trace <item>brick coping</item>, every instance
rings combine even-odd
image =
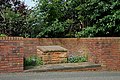
[[[0,40],[23,40],[25,38],[21,37],[0,37]]]
[[[102,40],[107,39],[120,39],[120,37],[96,37],[84,38],[29,38],[17,37],[0,37],[0,40],[33,40],[46,39],[81,39],[85,40],[92,39],[94,40],[95,39],[101,40],[104,39]]]

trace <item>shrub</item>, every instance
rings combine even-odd
[[[83,62],[87,62],[87,57],[83,56],[71,56],[73,57],[68,57],[68,63],[76,63]]]
[[[8,35],[2,34],[0,34],[0,37],[6,37]]]
[[[43,63],[42,59],[36,56],[31,56],[27,58],[25,58],[24,62],[24,66],[38,66],[43,64]]]

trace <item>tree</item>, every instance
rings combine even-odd
[[[0,0],[0,32],[1,34],[5,34],[9,36],[19,36],[28,37],[30,31],[29,20],[28,22],[29,18],[29,15],[30,11],[25,7],[28,7],[24,4],[25,3],[18,0]]]
[[[76,9],[75,11],[75,7],[79,5],[80,1],[78,0],[73,1],[75,0],[36,0],[38,4],[37,5],[35,9],[34,10],[35,12],[34,13],[37,19],[35,22],[35,25],[38,31],[36,31],[37,37],[73,37],[75,36],[75,32],[81,30],[80,25],[82,25],[80,19],[78,19],[78,15]]]
[[[120,1],[118,0],[105,0],[107,1],[103,0],[90,0],[90,1],[88,0],[88,1],[84,3],[85,4],[78,6],[80,7],[84,6],[84,8],[79,9],[85,14],[80,13],[80,16],[81,14],[84,18],[85,16],[84,21],[87,21],[86,28],[83,28],[82,31],[78,32],[76,32],[76,37],[102,37],[106,36],[104,37],[116,36],[120,36]]]
[[[35,13],[34,14],[36,15],[37,19],[35,22],[36,25],[35,25],[38,30],[37,35],[37,37],[46,37],[44,36],[51,37],[84,37],[105,36],[120,36],[120,13],[120,1],[118,0],[80,0],[36,0],[38,4],[35,9]]]
[[[118,0],[35,0],[37,5],[35,6],[33,10],[28,10],[25,5],[21,1],[17,0],[0,0],[0,32],[3,34],[5,34],[13,36],[34,37],[93,37],[116,36],[120,36],[120,1]]]

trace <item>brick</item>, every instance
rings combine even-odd
[[[21,43],[23,42],[21,40],[24,38],[14,37],[5,37],[7,38],[0,38],[0,43],[1,44],[1,42],[2,42],[2,45],[1,45],[0,46],[0,56],[1,54],[3,59],[0,61],[0,66],[0,72],[15,72],[12,68],[12,67],[17,66],[18,66],[18,71],[20,66],[21,67],[22,66],[23,68],[23,55],[22,57],[21,55],[21,59],[18,55],[19,52],[21,54],[19,55],[23,54],[23,51],[21,53],[20,49],[21,49],[24,50],[22,49],[23,47],[24,46],[20,46],[20,42]],[[1,70],[5,70],[3,71],[1,71]],[[19,65],[17,64],[20,63]],[[3,40],[1,41],[1,39]]]
[[[2,56],[2,61],[0,57],[0,66],[1,66],[3,66],[1,70],[1,67],[0,67],[0,71],[3,70],[5,70],[1,72],[11,72],[20,71],[18,70],[14,70],[13,68],[13,71],[9,69],[4,68],[4,66],[9,66],[8,67],[10,66],[5,64],[10,63],[19,63],[21,64],[17,66],[23,65],[23,57],[29,57],[29,56],[38,54],[36,48],[36,46],[40,46],[59,45],[69,50],[69,54],[72,55],[77,56],[81,53],[77,54],[73,54],[76,52],[82,51],[87,53],[88,54],[89,54],[88,58],[90,62],[99,63],[103,65],[104,67],[101,69],[106,70],[120,70],[120,39],[119,37],[113,38],[115,37],[109,38],[104,37],[100,38],[29,38],[11,37],[0,37],[0,56]],[[54,57],[55,61],[60,53],[56,53],[54,54],[48,56]],[[46,55],[42,54],[43,55],[47,57],[44,57],[46,61],[50,58]],[[58,57],[61,58],[63,57]],[[61,60],[63,59],[58,59]],[[50,62],[45,62],[48,63]]]

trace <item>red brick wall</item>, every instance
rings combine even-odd
[[[105,70],[119,70],[120,72],[120,37],[102,38],[27,38],[11,37],[12,38],[8,37],[4,38],[0,37],[0,72],[16,72],[23,71],[23,56],[26,57],[30,56],[31,55],[35,55],[37,53],[36,46],[56,45],[59,45],[69,50],[69,54],[72,55],[80,55],[84,53],[86,54],[87,52],[89,55],[89,61],[91,62],[98,63],[102,64],[102,69]]]
[[[39,39],[37,38],[24,38],[24,56],[27,57],[31,56],[32,55],[36,55],[37,51],[36,46],[39,46]]]
[[[106,38],[108,37],[104,38],[106,37],[103,37],[99,38],[40,38],[39,41],[39,45],[60,45],[65,48],[69,50],[69,54],[72,55],[70,54],[75,55],[79,55],[83,53],[86,53],[84,54],[88,53],[90,63],[91,62],[98,63],[102,64],[102,69],[105,70],[119,70],[120,72],[120,37],[110,37]]]
[[[100,40],[99,44],[101,49],[101,53],[98,53],[96,54],[99,61],[99,64],[100,62],[103,66],[103,69],[108,70],[120,70],[120,37],[119,39],[117,38],[112,38],[108,39],[104,38]]]
[[[23,71],[23,40],[22,42],[23,38],[19,37],[0,37],[0,73],[3,72],[19,72]]]

